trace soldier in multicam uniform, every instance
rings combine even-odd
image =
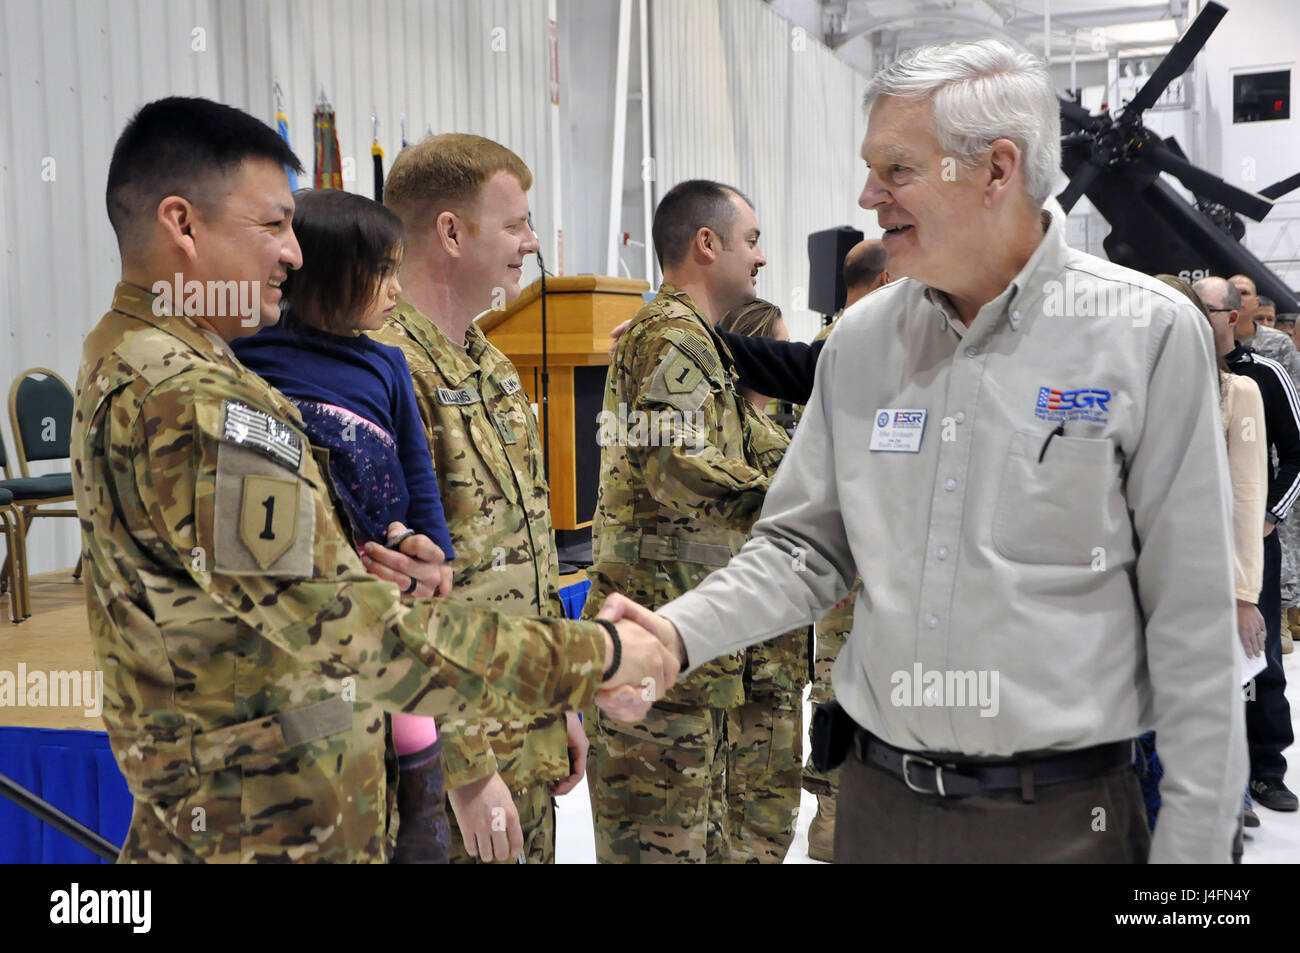
[[[300,262],[285,167],[301,166],[276,133],[251,116],[205,100],[167,99],[143,107],[119,139],[110,168],[107,199],[124,266],[112,308],[86,340],[79,376],[72,445],[74,481],[88,578],[87,603],[98,664],[106,671],[104,714],[115,756],[136,801],[121,861],[383,861],[388,848],[390,778],[385,768],[385,710],[443,716],[460,699],[493,716],[524,717],[541,708],[590,705],[606,667],[622,651],[611,677],[637,686],[648,676],[670,684],[677,668],[651,636],[622,622],[615,633],[563,620],[513,620],[450,601],[422,599],[402,606],[395,581],[417,596],[433,591],[441,555],[425,537],[408,538],[399,554],[367,543],[366,569],[338,522],[323,477],[291,404],[238,362],[225,342],[278,319],[279,281]],[[627,689],[599,700],[623,717],[635,715],[638,693]],[[243,283],[262,293],[242,316],[229,292]],[[174,278],[185,300],[149,293]]]
[[[729,711],[728,799],[732,863],[782,863],[793,840],[795,823],[799,812],[803,755],[803,689],[810,679],[810,627],[804,627],[745,650],[744,686],[745,704]],[[763,427],[752,435],[752,457],[770,481],[790,444],[789,434],[765,413],[769,397],[742,386],[739,394],[757,410]],[[790,338],[779,308],[760,298],[731,310],[718,324],[718,331],[784,340]]]
[[[764,428],[759,414],[736,393],[730,354],[712,327],[731,308],[753,298],[754,276],[765,261],[758,247],[759,230],[750,203],[734,189],[711,182],[690,181],[670,189],[656,211],[652,234],[665,279],[656,298],[641,310],[620,339],[610,367],[602,420],[622,420],[639,411],[657,421],[647,440],[613,440],[602,425],[601,481],[593,528],[595,559],[584,617],[592,616],[610,593],[619,592],[654,607],[690,589],[739,550],[759,512],[769,481],[754,455],[754,436]],[[728,711],[743,704],[744,653],[715,660],[666,695],[641,725],[629,728],[598,714],[588,724],[597,858],[601,862],[726,862],[729,856],[726,778]]]
[[[398,156],[385,185],[384,202],[403,218],[408,237],[401,277],[406,294],[383,329],[371,336],[404,350],[442,491],[443,506],[456,552],[454,598],[514,615],[564,616],[558,593],[558,569],[540,441],[528,396],[513,365],[472,322],[477,314],[518,297],[519,264],[539,247],[529,224],[526,192],[533,180],[527,166],[510,149],[478,136],[447,133],[409,147]],[[452,862],[511,860],[521,853],[532,863],[555,862],[555,795],[569,791],[584,774],[587,741],[576,711],[544,710],[525,718],[482,719],[468,707],[442,724],[446,786],[460,829],[453,835]]]
[[[734,354],[742,385],[773,394],[796,403],[811,391],[813,370],[820,344],[828,337],[844,308],[833,321],[817,334],[812,345],[782,345],[747,339],[725,329],[718,331]],[[830,678],[833,664],[852,627],[853,606],[861,587],[858,579],[845,601],[817,623],[810,702],[815,706],[835,700]],[[810,824],[808,836],[808,852],[811,859],[832,862],[838,769],[822,774],[810,762],[803,768],[803,788],[817,797],[818,808]],[[845,257],[842,272],[846,288],[846,308],[890,281],[883,244],[878,240],[865,240],[856,244]],[[811,359],[792,359],[780,351],[806,350]],[[796,407],[796,421],[801,415],[803,407]]]

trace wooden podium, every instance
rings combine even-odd
[[[641,309],[649,284],[642,280],[587,275],[546,278],[547,365],[549,376],[550,481],[552,518],[556,532],[589,529],[594,511],[599,477],[600,449],[597,443],[597,418],[602,409],[611,330]],[[540,279],[529,286],[506,310],[486,313],[477,323],[488,339],[514,363],[531,401],[535,404],[544,452],[546,439],[541,401],[542,381],[542,300]]]

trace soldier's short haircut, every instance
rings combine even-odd
[[[235,173],[246,159],[266,159],[302,173],[302,163],[275,130],[247,112],[202,98],[170,97],[147,103],[131,119],[117,141],[109,167],[106,192],[107,211],[121,250],[134,245],[146,223],[153,221],[159,202],[170,194],[183,197],[204,211],[212,208],[225,178]]]
[[[867,240],[850,250],[845,259],[842,270],[843,279],[847,288],[866,287],[876,280],[885,269],[887,262],[887,253],[881,241]]]
[[[1275,302],[1269,297],[1262,295],[1257,295],[1258,307],[1261,309],[1275,308]]]
[[[1285,313],[1281,314],[1277,314],[1275,320],[1275,327],[1294,326],[1297,322],[1298,315],[1293,313]]]
[[[483,185],[499,172],[507,172],[515,178],[525,192],[532,188],[533,178],[530,169],[513,151],[494,141],[477,135],[457,133],[448,133],[429,137],[402,150],[395,160],[384,185],[383,194],[384,204],[400,216],[408,232],[430,228],[443,211],[452,211],[462,215],[477,197]]]
[[[732,196],[738,197],[752,207],[753,203],[740,191],[730,186],[712,180],[686,180],[675,186],[664,195],[655,211],[652,228],[652,236],[656,254],[661,269],[679,264],[685,257],[700,228],[709,228],[721,236],[724,246],[736,219],[736,211]]]
[[[289,272],[282,289],[291,317],[331,331],[355,327],[356,322],[374,302],[381,289],[381,268],[397,269],[402,251],[403,227],[397,214],[365,196],[332,189],[296,191],[293,227],[302,249],[303,267]]]

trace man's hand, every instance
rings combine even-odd
[[[674,683],[680,667],[678,660],[666,649],[658,637],[630,618],[621,617],[618,612],[637,605],[626,599],[627,606],[607,600],[597,617],[615,622],[622,648],[619,665],[597,694],[597,705],[615,720],[632,722],[644,718],[653,702],[662,697]],[[613,642],[606,633],[604,663],[607,670],[613,659]]]
[[[603,604],[599,617],[614,620],[629,620],[654,634],[659,641],[664,645],[678,662],[679,668],[685,666],[687,662],[685,646],[674,624],[668,620],[619,593],[611,593]]]
[[[404,594],[416,598],[450,595],[452,587],[452,567],[446,563],[444,553],[425,535],[412,535],[401,541],[399,550],[393,550],[374,542],[367,542],[361,552],[362,563],[369,572],[378,577],[397,584]],[[390,540],[407,530],[399,521],[388,526],[388,536]],[[406,593],[413,579],[418,583],[413,593]]]
[[[1262,654],[1265,648],[1266,630],[1265,621],[1255,604],[1237,599],[1237,622],[1239,638],[1248,657],[1255,658]]]
[[[613,360],[619,338],[626,332],[633,319],[628,319],[617,326],[610,332],[611,342],[608,352],[609,357]]]
[[[565,713],[568,750],[572,773],[567,777],[549,784],[551,796],[556,797],[566,794],[574,788],[584,776],[589,742],[578,714],[571,711]]]
[[[521,854],[524,848],[522,831],[518,813],[506,784],[497,772],[491,776],[449,791],[448,795],[467,853],[483,862],[509,861]]]

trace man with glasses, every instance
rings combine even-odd
[[[1300,491],[1300,400],[1290,377],[1279,363],[1248,347],[1238,329],[1235,348],[1216,334],[1216,345],[1232,372],[1255,379],[1264,402],[1266,438],[1270,443],[1270,456],[1275,452],[1279,464],[1270,474],[1264,535],[1264,572],[1258,607],[1265,620],[1267,667],[1254,678],[1253,691],[1247,694],[1246,723],[1250,757],[1250,793],[1261,805],[1277,811],[1297,811],[1297,798],[1283,782],[1287,763],[1281,752],[1294,741],[1289,706],[1285,694],[1285,678],[1281,657],[1281,545],[1276,528],[1287,516]],[[1193,287],[1211,314],[1211,324],[1220,327],[1225,315],[1228,327],[1239,327],[1245,298],[1240,289],[1242,276],[1235,276],[1231,283],[1215,276],[1199,280]]]

